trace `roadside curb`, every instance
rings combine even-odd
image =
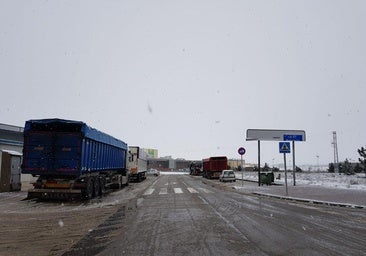
[[[344,203],[332,202],[318,200],[301,198],[292,197],[286,196],[282,196],[264,193],[256,192],[252,192],[252,194],[260,196],[264,196],[267,197],[280,199],[284,200],[288,200],[300,202],[310,203],[315,204],[319,204],[331,206],[344,207],[349,208],[362,209],[366,209],[366,206],[362,205],[357,205]]]

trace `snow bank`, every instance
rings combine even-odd
[[[295,173],[296,184],[303,185],[310,185],[327,187],[336,188],[342,188],[362,190],[366,190],[366,174],[348,175],[333,173],[323,173],[305,172]],[[244,180],[258,181],[258,172],[244,172]],[[275,172],[275,183],[281,184],[285,183],[285,172]],[[293,177],[292,172],[289,171],[287,174],[287,180],[289,184],[293,184]],[[242,173],[236,171],[236,177],[241,180]],[[280,179],[276,179],[276,178],[280,173]]]

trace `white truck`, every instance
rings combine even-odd
[[[129,174],[129,181],[133,182],[138,182],[142,181],[146,179],[147,167],[147,153],[139,147],[135,146],[129,146],[128,149],[129,156],[128,157],[128,169],[130,173]]]

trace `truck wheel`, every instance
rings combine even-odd
[[[101,178],[100,181],[100,196],[103,196],[105,193],[105,182],[104,178]]]
[[[123,188],[123,179],[121,175],[118,177],[118,188],[119,190]]]
[[[98,178],[96,178],[94,182],[94,195],[95,197],[99,197],[100,195],[100,179]]]
[[[86,195],[88,199],[92,199],[94,194],[94,182],[92,178],[88,178],[86,191]]]

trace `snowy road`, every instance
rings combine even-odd
[[[365,255],[366,234],[366,215],[364,210],[338,208],[297,203],[255,197],[233,192],[227,184],[212,186],[213,182],[202,183],[202,178],[185,175],[162,175],[142,193],[137,200],[138,206],[133,213],[128,215],[121,225],[121,232],[107,248],[98,255]]]

